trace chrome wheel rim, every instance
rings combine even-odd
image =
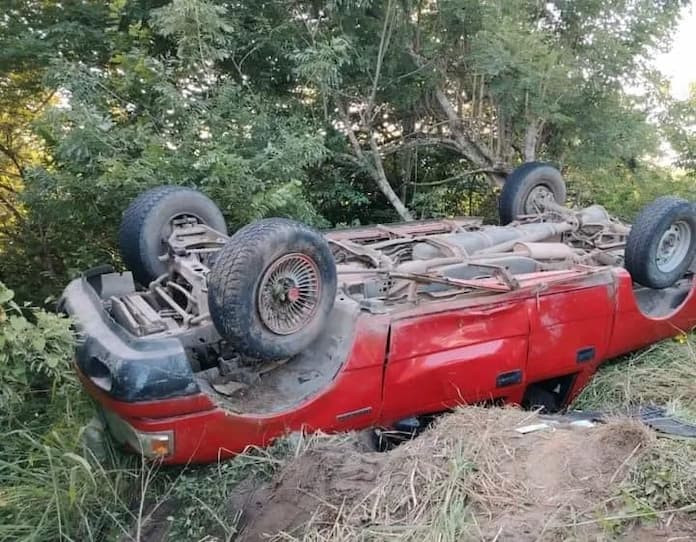
[[[314,316],[318,308],[321,290],[321,282],[318,267],[312,259],[302,253],[290,253],[273,262],[266,270],[260,282],[258,293],[258,310],[261,321],[272,332],[281,335],[287,335],[297,332],[309,323]]]
[[[545,185],[540,185],[533,188],[528,195],[525,202],[524,209],[524,214],[535,214],[543,211],[543,202],[549,200],[553,201],[555,199],[552,191]]]
[[[658,268],[661,272],[668,273],[673,271],[681,265],[688,253],[692,242],[692,232],[688,223],[680,220],[672,224],[665,232],[660,239],[658,243],[656,262]]]

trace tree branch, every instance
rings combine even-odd
[[[379,80],[384,57],[386,53],[391,35],[390,17],[392,9],[392,0],[389,0],[387,5],[384,23],[380,39],[380,43],[378,51],[377,62],[374,75],[372,89],[369,97],[366,111],[368,116],[371,116],[371,112],[375,102]]]
[[[21,178],[24,176],[24,169],[16,154],[11,150],[0,142],[0,151],[4,154],[10,159],[17,169]]]
[[[405,221],[410,221],[414,219],[411,213],[397,195],[389,182],[384,169],[382,160],[373,130],[369,130],[368,138],[371,150],[371,160],[362,148],[352,127],[348,114],[347,107],[343,104],[337,104],[337,109],[344,123],[347,136],[350,142],[357,160],[364,166],[383,194],[398,213],[401,219]]]
[[[0,189],[3,189],[14,194],[18,193],[17,189],[8,184],[0,182]],[[0,175],[4,175],[5,173],[0,171]]]
[[[4,196],[0,195],[0,202],[12,213],[19,222],[23,222],[24,218],[20,211],[11,201]]]
[[[381,154],[386,156],[402,150],[406,150],[410,148],[426,146],[441,146],[457,152],[461,152],[455,140],[447,138],[429,135],[420,133],[421,134],[413,134],[405,137],[406,141],[398,140],[387,145],[383,145],[380,149]]]
[[[447,178],[435,181],[427,182],[418,182],[410,181],[406,184],[417,186],[438,186],[446,184],[460,179],[465,177],[480,173],[493,174],[497,174],[501,173],[497,170],[488,168],[480,168],[461,173]]]
[[[30,111],[34,114],[39,113],[52,99],[55,95],[56,94],[56,90],[52,90],[36,107],[32,109],[30,107]]]
[[[412,221],[413,217],[411,213],[401,200],[393,189],[387,178],[376,140],[372,131],[369,135],[369,141],[374,160],[376,175],[375,180],[383,193],[398,213],[402,220],[407,221]]]

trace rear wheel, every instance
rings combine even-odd
[[[554,167],[548,164],[540,162],[529,162],[515,169],[507,178],[503,186],[499,201],[499,217],[501,224],[505,225],[515,220],[522,215],[529,215],[541,212],[543,208],[543,201],[549,200],[561,205],[565,204],[566,194],[566,186],[560,172]]]
[[[280,359],[290,357],[305,349],[320,333],[334,302],[337,287],[336,266],[328,244],[321,234],[305,225],[283,218],[270,218],[253,223],[239,230],[221,250],[208,277],[208,294],[210,313],[217,330],[240,353],[255,359]]]
[[[144,192],[129,205],[122,217],[119,233],[119,249],[125,265],[132,271],[135,278],[140,284],[145,285],[167,272],[167,241],[173,230],[173,223],[178,220],[189,220],[204,224],[226,235],[226,226],[224,218],[218,207],[207,196],[193,189],[177,186],[160,186]]]
[[[627,240],[625,252],[625,265],[634,280],[646,287],[660,289],[669,287],[683,277],[696,257],[696,208],[686,200],[669,196],[665,196],[657,199],[643,208],[634,222]]]

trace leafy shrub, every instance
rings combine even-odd
[[[28,306],[19,306],[13,299],[13,292],[0,283],[0,434],[4,435],[0,443],[0,540],[100,540],[116,526],[124,527],[133,521],[128,505],[128,496],[141,471],[132,467],[133,461],[114,452],[107,444],[106,456],[99,462],[84,445],[82,437],[87,422],[94,412],[92,404],[81,391],[70,365],[73,348],[73,336],[68,318]]]
[[[14,292],[0,283],[0,410],[7,412],[25,400],[28,394],[47,387],[52,393],[61,388],[67,379],[73,378],[69,366],[73,345],[73,338],[67,318],[38,309],[25,308],[25,312],[13,301]]]

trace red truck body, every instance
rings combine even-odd
[[[336,432],[391,425],[406,417],[445,411],[461,405],[477,403],[520,404],[529,385],[539,382],[558,382],[566,406],[583,390],[601,363],[696,327],[696,288],[691,277],[688,289],[660,317],[650,316],[641,310],[630,275],[621,267],[590,267],[559,272],[555,280],[549,280],[549,272],[518,277],[522,287],[512,292],[461,299],[445,299],[382,314],[359,312],[345,360],[331,381],[316,393],[281,411],[262,414],[234,412],[213,395],[205,392],[162,400],[118,401],[77,368],[85,387],[106,412],[106,418],[115,434],[131,429],[140,434],[167,434],[170,447],[165,463],[212,462],[241,452],[250,446],[264,446],[293,431]]]

